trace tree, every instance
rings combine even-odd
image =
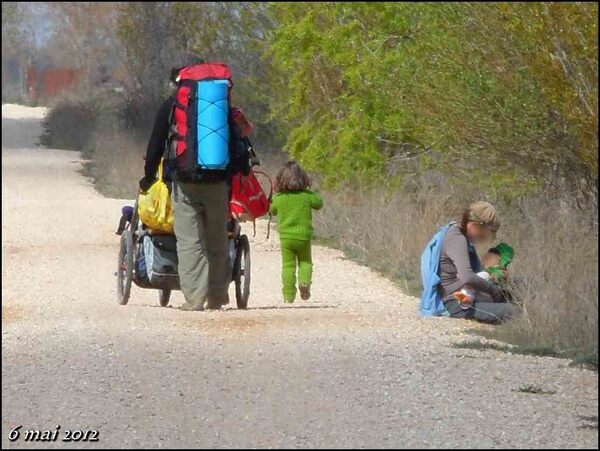
[[[34,45],[31,32],[29,33],[31,15],[31,11],[27,4],[20,2],[2,2],[2,55],[17,55],[21,52],[33,53]]]
[[[117,16],[117,2],[48,2],[51,18],[53,22],[53,33],[47,44],[47,49],[56,64],[63,67],[77,67],[83,71],[83,93],[91,96],[93,87],[108,77],[110,71],[116,64],[116,59],[119,50],[117,41],[114,36]]]
[[[303,5],[280,3],[270,5],[269,15],[277,25],[269,36],[269,53],[278,84],[271,110],[289,125],[287,150],[333,183],[358,177],[377,184],[389,178],[405,177],[431,168],[511,190],[515,194],[547,178],[553,171],[565,174],[597,174],[597,133],[593,133],[597,91],[591,88],[597,81],[597,5],[524,4],[412,3],[312,3]],[[562,58],[565,64],[555,62],[547,74],[543,67]],[[543,14],[545,7],[554,18],[552,22]],[[531,11],[539,8],[539,17]]]
[[[257,125],[256,141],[260,147],[274,146],[274,128],[268,118],[268,96],[267,64],[261,61],[261,50],[265,40],[265,29],[269,23],[262,4],[246,4],[238,2],[205,2],[201,3],[185,2],[153,2],[149,3],[126,3],[119,6],[118,35],[124,48],[123,59],[132,82],[128,90],[135,103],[142,105],[156,105],[169,91],[168,77],[170,68],[187,64],[186,55],[196,55],[208,61],[224,61],[231,67],[234,78],[233,102],[242,106],[248,115]],[[140,109],[152,112],[155,107]]]
[[[23,102],[27,99],[26,82],[26,71],[38,54],[35,40],[36,32],[34,25],[35,19],[35,9],[32,4],[20,2],[2,2],[2,68],[3,100]]]
[[[505,22],[505,33],[516,36],[514,49],[520,53],[521,61],[529,69],[544,103],[554,130],[550,145],[560,143],[553,148],[561,150],[553,155],[553,163],[558,166],[573,166],[584,165],[588,172],[597,177],[598,157],[598,7],[597,3],[548,3],[503,4],[496,5],[500,13],[493,15]]]

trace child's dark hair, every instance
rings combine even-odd
[[[275,185],[275,191],[279,193],[296,192],[302,191],[310,188],[311,184],[310,179],[299,163],[295,161],[288,161],[280,170],[276,176]]]

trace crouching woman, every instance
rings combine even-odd
[[[514,306],[506,301],[502,291],[498,285],[477,275],[483,268],[474,245],[488,243],[495,235],[500,226],[500,221],[494,207],[486,202],[475,202],[463,213],[460,223],[451,223],[443,228],[443,232],[438,232],[437,254],[427,254],[436,260],[434,266],[438,276],[435,296],[443,302],[443,309],[452,317],[473,319],[490,323],[502,322],[515,315]],[[423,301],[420,310],[423,312]]]

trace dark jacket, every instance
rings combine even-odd
[[[162,103],[156,115],[152,132],[147,147],[144,173],[147,179],[151,179],[155,177],[159,164],[164,152],[169,130],[169,119],[174,99],[172,95]]]

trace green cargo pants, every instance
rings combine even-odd
[[[309,285],[311,284],[313,266],[311,252],[311,240],[305,240],[289,239],[280,239],[280,243],[282,259],[282,291],[283,297],[286,302],[293,302],[296,295],[296,270],[298,267],[298,283]]]
[[[227,303],[228,289],[232,277],[227,230],[229,186],[225,181],[193,184],[177,182],[177,197],[173,193],[174,229],[177,240],[178,266],[181,288],[187,303],[195,307],[203,307],[207,300],[211,306]]]

